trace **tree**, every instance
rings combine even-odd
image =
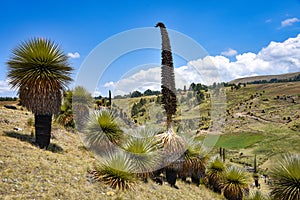
[[[142,94],[145,96],[149,96],[156,95],[160,94],[160,91],[153,91],[149,89],[148,89]]]
[[[201,104],[205,98],[204,93],[200,91],[198,91],[196,95],[197,104]]]
[[[270,176],[273,181],[273,183],[271,187],[271,195],[274,199],[283,200],[296,200],[300,199],[300,157],[299,155],[295,155],[287,154],[282,157],[279,161],[277,165],[271,169]]]
[[[131,98],[137,97],[141,97],[142,95],[142,93],[138,91],[134,91],[131,95]]]
[[[189,90],[190,91],[194,91],[194,89],[196,85],[194,82],[190,85]]]
[[[27,41],[23,42],[14,49],[13,49],[11,57],[7,63],[8,67],[8,77],[11,87],[18,90],[19,96],[23,106],[35,114],[35,134],[36,144],[41,148],[47,148],[50,143],[52,119],[52,115],[59,113],[62,99],[62,92],[71,80],[70,76],[72,68],[67,61],[68,57],[64,53],[59,46],[49,39],[38,38],[34,38]]]

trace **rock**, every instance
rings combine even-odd
[[[14,127],[14,130],[17,131],[23,131],[23,129],[18,127]]]
[[[4,105],[5,108],[10,109],[16,110],[18,108],[16,106],[8,105]]]
[[[9,124],[10,122],[6,119],[1,119],[0,122],[3,123]]]
[[[106,195],[111,196],[115,195],[116,194],[112,191],[108,191],[106,194]]]

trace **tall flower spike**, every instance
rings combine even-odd
[[[169,128],[171,127],[172,119],[173,116],[176,112],[177,107],[176,98],[175,78],[174,71],[173,61],[171,47],[169,38],[168,33],[165,26],[162,22],[158,22],[155,27],[160,27],[160,29],[162,40],[162,50],[161,55],[162,59],[161,61],[162,67],[161,74],[162,82],[161,80],[162,86],[161,84],[162,94],[162,103],[166,112],[167,116],[167,127]]]

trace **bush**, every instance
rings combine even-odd
[[[131,161],[130,158],[125,154],[120,152],[118,153],[109,153],[106,157],[101,159],[99,165],[96,169],[97,173],[95,178],[107,184],[114,189],[125,190],[130,189],[128,190],[133,190],[135,185],[136,179],[133,172],[135,171],[134,166]]]
[[[300,156],[298,155],[293,155],[287,154],[282,157],[279,161],[277,165],[278,166],[273,167],[270,172],[270,177],[271,177],[273,181],[273,185],[271,186],[272,192],[271,190],[271,195],[274,199],[283,200],[293,200],[300,199]]]
[[[234,167],[236,166],[232,166],[228,168],[227,167],[222,184],[222,187],[223,193],[226,199],[231,200],[242,200],[245,195],[249,189],[249,183],[250,181],[249,176],[246,171],[245,172],[242,168]]]

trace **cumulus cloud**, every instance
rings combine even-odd
[[[117,82],[108,82],[102,85],[105,89],[109,88],[113,90],[113,95],[121,95],[128,94],[136,90],[143,92],[148,89],[155,91],[161,90],[161,67],[152,67],[152,68],[140,70],[134,74],[121,79]],[[219,82],[219,79],[216,79],[217,76],[213,74],[217,70],[210,70],[208,66],[206,72],[211,71],[210,76],[204,77],[194,66],[189,64],[188,66],[182,66],[174,69],[175,73],[176,88],[180,88],[183,89],[185,85],[187,87],[193,82],[202,82],[210,84],[214,82]],[[206,58],[204,62],[210,62],[210,58]]]
[[[223,56],[209,56],[209,58],[219,73],[222,80],[225,81],[229,81],[238,78],[250,76],[279,74],[292,72],[296,72],[300,71],[300,34],[294,38],[290,38],[283,42],[276,42],[272,41],[268,46],[264,48],[256,54],[251,52],[236,55],[236,61],[231,61],[227,58]],[[215,74],[207,72],[207,66],[210,66],[210,69],[213,69],[213,65],[205,63],[205,58],[194,61],[188,63],[197,67],[207,76],[212,76]]]
[[[281,27],[291,26],[295,23],[296,23],[300,21],[298,18],[294,17],[295,18],[291,18],[285,19],[285,20],[281,22]]]
[[[78,52],[72,53],[70,52],[66,55],[69,57],[73,59],[80,58],[80,54]]]
[[[152,67],[154,68],[144,69],[140,70],[134,74],[126,77],[113,84],[111,83],[107,83],[104,85],[114,85],[114,94],[117,95],[122,95],[127,94],[130,92],[137,90],[142,92],[148,89],[155,90],[160,90],[160,68],[158,67]]]
[[[114,88],[116,83],[112,81],[105,83],[104,86],[106,88]]]
[[[233,49],[230,48],[226,51],[221,52],[221,56],[222,55],[230,57],[233,56],[237,54],[237,51]]]
[[[175,68],[176,88],[183,88],[184,85],[188,86],[193,82],[200,82],[209,85],[215,82],[220,82],[222,81],[227,82],[237,78],[250,76],[284,74],[282,73],[296,72],[300,71],[300,33],[297,37],[288,39],[282,42],[276,42],[272,41],[269,45],[261,49],[258,53],[248,52],[241,54],[235,56],[235,61],[232,61],[228,58],[222,55],[214,56],[207,56],[201,59],[189,61],[185,66]],[[117,82],[108,82],[104,84],[104,87],[110,87],[114,89],[114,95],[118,94],[123,95],[136,90],[143,92],[147,89],[156,90],[160,90],[160,86],[161,76],[160,67],[157,66],[152,68],[140,70],[133,74],[122,79]]]
[[[10,92],[13,92],[10,88],[8,84],[8,81],[6,80],[0,80],[0,95]]]
[[[92,96],[97,97],[102,95],[101,90],[100,92],[99,88],[95,88],[97,89],[93,92]]]

